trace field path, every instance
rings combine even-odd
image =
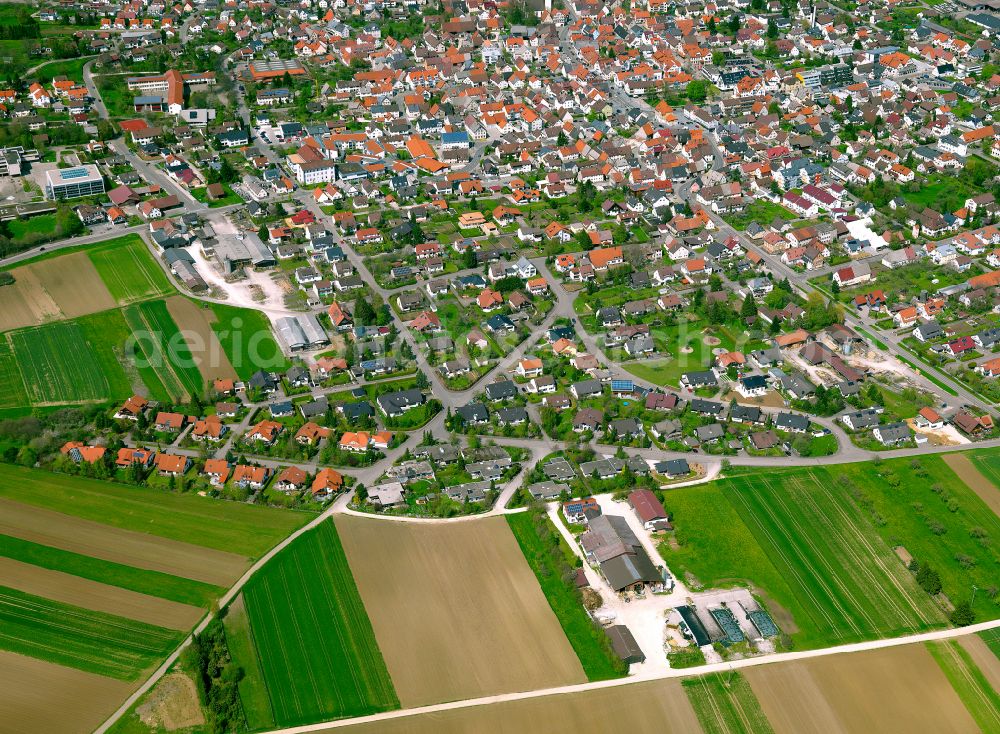
[[[988,479],[984,476],[966,454],[960,453],[950,453],[943,456],[945,462],[952,471],[999,517],[1000,517],[1000,490]]]

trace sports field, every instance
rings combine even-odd
[[[152,258],[145,244],[138,235],[129,235],[116,241],[88,249],[87,254],[113,298],[119,305],[169,294],[174,290],[162,269]]]
[[[738,672],[712,674],[684,680],[683,686],[705,734],[769,734],[773,731],[746,679]]]
[[[981,539],[1000,536],[1000,521],[939,457],[927,457],[882,462],[740,474],[725,480],[678,490],[667,495],[667,508],[674,512],[680,549],[662,549],[671,569],[707,586],[748,583],[760,591],[782,630],[791,633],[797,645],[812,647],[924,630],[947,623],[943,613],[892,549],[897,545],[939,573],[945,592],[955,603],[967,599],[972,584],[989,589],[992,561],[990,546]],[[994,603],[981,594],[974,601],[979,620],[996,615]]]
[[[504,518],[494,517],[452,524],[393,523],[341,515],[335,523],[398,696],[403,707],[586,682],[586,677],[578,658],[542,592]]]
[[[0,649],[106,676],[128,681],[135,679],[177,645],[183,633],[117,616],[57,602],[0,585]]]
[[[257,653],[276,724],[286,726],[340,717],[363,715],[398,707],[398,701],[355,584],[333,522],[324,522],[277,555],[244,589],[244,600]]]

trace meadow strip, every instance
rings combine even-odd
[[[771,734],[773,731],[748,682],[739,672],[712,674],[684,680],[683,686],[705,734]]]
[[[966,453],[955,452],[943,455],[943,460],[948,466],[996,515],[1000,516],[1000,488],[983,474]]]
[[[222,587],[155,571],[141,569],[127,565],[47,546],[0,533],[0,557],[13,559],[42,568],[65,573],[70,575],[195,607],[208,608],[213,600],[221,596],[224,591]]]
[[[56,602],[9,588],[0,586],[0,648],[121,680],[136,680],[140,674],[169,653],[181,638],[183,633],[113,615],[106,614]]]
[[[244,671],[239,683],[239,691],[245,719],[250,730],[265,729],[275,725],[270,699],[252,637],[242,593],[227,607],[223,622],[227,645],[231,658]]]

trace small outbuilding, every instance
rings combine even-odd
[[[645,662],[645,656],[629,629],[623,625],[614,625],[609,627],[606,631],[611,641],[613,650],[617,656],[627,664],[636,664]]]

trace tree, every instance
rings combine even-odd
[[[721,51],[715,51],[712,55],[712,62],[714,66],[721,67],[725,62],[725,54]]]
[[[927,564],[920,564],[916,577],[918,583],[929,595],[934,596],[941,592],[942,587],[939,574]]]
[[[771,40],[778,39],[778,29],[776,24],[773,19],[769,19],[768,22],[766,32],[766,37]]]
[[[375,323],[377,317],[374,309],[369,301],[360,298],[355,301],[354,310],[354,322],[360,325],[370,325]]]
[[[712,35],[716,35],[717,29],[716,24],[714,16],[709,18],[707,25],[707,29]]]
[[[758,311],[756,303],[752,293],[748,293],[741,306],[741,317],[745,319],[756,316]]]
[[[973,624],[975,620],[975,614],[969,601],[962,601],[957,604],[950,616],[950,621],[956,626],[967,626]]]
[[[708,93],[708,86],[706,80],[693,80],[687,83],[685,92],[688,99],[695,104],[701,104],[707,99]]]

